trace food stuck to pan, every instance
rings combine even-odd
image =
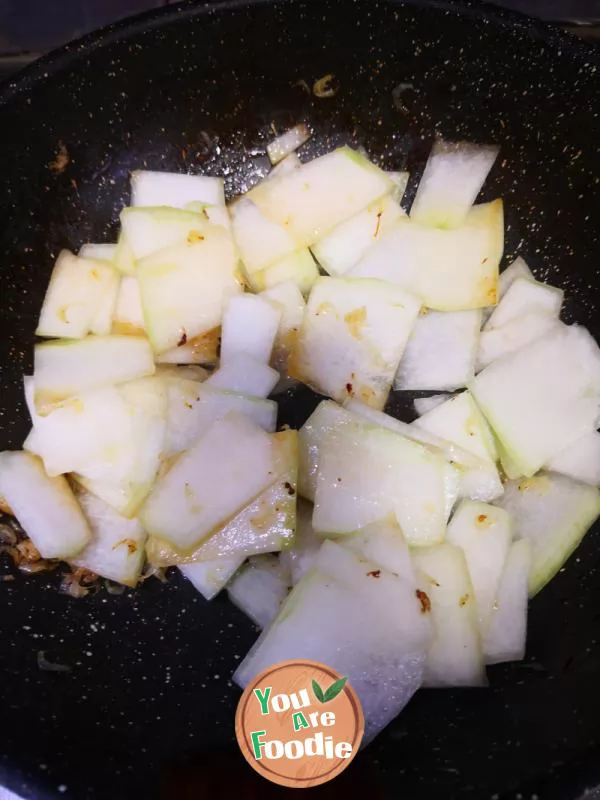
[[[311,134],[300,124],[267,146],[273,169],[258,184],[226,206],[222,181],[214,177],[143,171],[131,175],[131,205],[121,211],[121,233],[116,244],[87,244],[76,254],[63,250],[56,261],[39,317],[33,374],[24,376],[24,393],[33,425],[21,451],[0,453],[0,506],[20,524],[2,526],[3,548],[31,572],[70,564],[65,583],[75,597],[100,578],[114,591],[176,566],[208,601],[222,590],[263,632],[233,675],[241,687],[274,662],[301,657],[322,661],[349,677],[363,704],[368,742],[399,713],[419,687],[486,686],[486,665],[524,658],[528,602],[561,568],[600,514],[600,349],[585,327],[560,321],[563,290],[537,280],[521,257],[500,272],[504,238],[503,201],[474,202],[498,156],[498,147],[436,140],[409,210],[403,200],[409,174],[383,171],[364,153],[345,146],[307,162],[296,154]],[[300,430],[277,427],[277,394],[303,383],[325,397]],[[418,392],[415,422],[403,422],[384,412],[390,392]]]

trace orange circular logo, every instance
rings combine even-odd
[[[279,663],[261,673],[247,685],[238,706],[236,716],[236,736],[243,754],[252,767],[264,777],[277,784],[295,788],[316,786],[331,780],[346,768],[358,751],[364,732],[364,719],[359,699],[345,677],[323,664],[306,660],[292,660]]]

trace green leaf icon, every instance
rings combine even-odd
[[[334,682],[326,691],[324,694],[324,700],[321,702],[328,702],[332,700],[340,694],[344,687],[347,681],[347,677],[342,677]]]
[[[322,703],[324,703],[325,699],[323,691],[317,681],[313,679],[312,682],[312,688],[316,698]]]

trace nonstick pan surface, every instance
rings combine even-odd
[[[387,168],[410,168],[416,181],[434,135],[502,144],[502,154],[485,189],[485,197],[504,196],[507,212],[506,262],[521,253],[538,275],[567,289],[567,317],[584,323],[599,338],[600,56],[593,48],[537,23],[478,4],[325,1],[321,2],[241,2],[176,6],[92,35],[49,56],[0,89],[0,449],[20,447],[28,428],[20,377],[31,369],[33,331],[53,261],[60,248],[113,239],[121,206],[127,202],[129,170],[143,167],[226,175],[230,197],[243,190],[266,170],[265,143],[276,130],[306,119],[316,130],[306,155],[316,155],[344,142],[363,146]],[[118,597],[102,593],[76,601],[58,593],[59,575],[20,577],[0,585],[0,781],[26,797],[87,799],[279,797],[283,792],[254,775],[236,748],[232,723],[239,692],[229,677],[258,634],[224,596],[208,604],[175,572],[165,586],[154,580]],[[491,669],[489,690],[421,691],[404,712],[333,784],[311,791],[311,797],[461,798],[574,798],[600,780],[600,530],[595,529],[560,574],[532,603],[527,660]],[[319,399],[307,390],[282,398],[279,423],[301,424]],[[317,99],[310,90],[316,78],[335,75],[336,96]],[[51,661],[71,666],[67,673],[39,670],[38,652]],[[390,408],[408,420],[410,403],[394,396]]]

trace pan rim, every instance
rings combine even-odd
[[[132,16],[100,28],[54,49],[4,81],[0,81],[0,108],[4,107],[31,88],[75,62],[117,41],[124,41],[138,34],[168,25],[179,20],[253,6],[302,4],[297,0],[184,0],[178,3]],[[519,12],[476,0],[377,0],[382,4],[401,7],[427,7],[468,19],[482,20],[504,28],[517,29],[523,34],[543,41],[561,50],[561,56],[566,51],[573,57],[600,65],[600,48],[554,23],[539,20]],[[317,5],[325,0],[301,0],[305,5]],[[373,0],[354,0],[368,5],[373,9]]]

